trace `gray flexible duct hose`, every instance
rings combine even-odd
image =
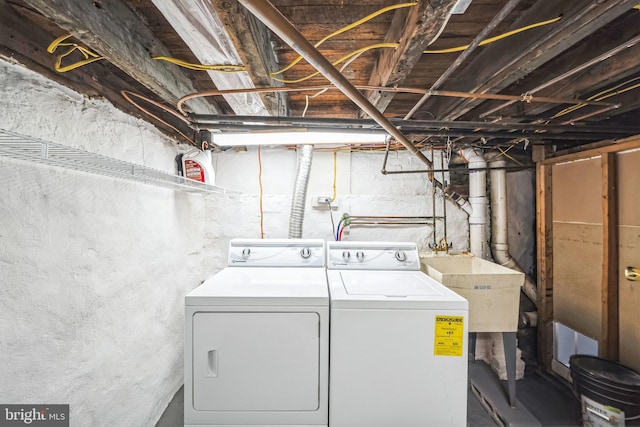
[[[298,165],[298,170],[292,200],[289,228],[289,238],[302,238],[303,223],[306,200],[306,195],[309,179],[313,153],[313,145],[303,145],[299,148]]]

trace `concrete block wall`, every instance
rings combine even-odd
[[[343,213],[365,216],[432,216],[431,185],[424,174],[381,175],[380,171],[384,157],[382,153],[356,153],[338,152],[336,167],[336,209],[332,211],[334,223],[338,223]],[[259,170],[257,148],[251,147],[245,152],[228,151],[214,154],[213,161],[218,185],[240,192],[222,204],[235,206],[236,217],[222,220],[220,224],[223,232],[242,237],[260,237],[259,188],[258,174]],[[263,192],[264,231],[266,237],[287,238],[292,194],[296,177],[297,156],[295,151],[270,148],[263,148],[261,152]],[[318,196],[333,196],[334,153],[330,150],[316,150],[313,156],[302,237],[333,240],[331,219],[328,209],[315,206]],[[429,224],[410,226],[353,226],[344,239],[359,240],[413,241],[418,243],[421,249],[427,250],[432,238],[433,227]],[[468,220],[466,214],[451,202],[447,200],[447,237],[457,251],[468,250]],[[390,156],[388,170],[412,170],[425,168],[411,153],[401,152]],[[207,213],[220,209],[217,198],[208,198]],[[436,236],[438,240],[444,235],[444,223],[438,219]],[[436,196],[436,215],[442,215],[442,196]],[[216,218],[225,218],[221,212]]]

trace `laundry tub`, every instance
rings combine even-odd
[[[469,301],[469,332],[516,332],[518,324],[519,299],[520,289],[524,282],[524,274],[483,259],[470,255],[447,255],[445,256],[423,256],[421,260],[422,270],[427,274]]]

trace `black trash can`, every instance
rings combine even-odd
[[[640,374],[620,364],[593,356],[585,355],[573,355],[570,359],[570,369],[574,390],[578,396],[582,395],[600,404],[616,408],[624,412],[626,423],[633,425],[640,422]]]

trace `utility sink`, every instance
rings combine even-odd
[[[422,269],[425,273],[468,300],[469,304],[469,332],[516,332],[518,324],[519,299],[520,289],[524,282],[524,274],[489,261],[470,255],[423,255],[421,259]]]

